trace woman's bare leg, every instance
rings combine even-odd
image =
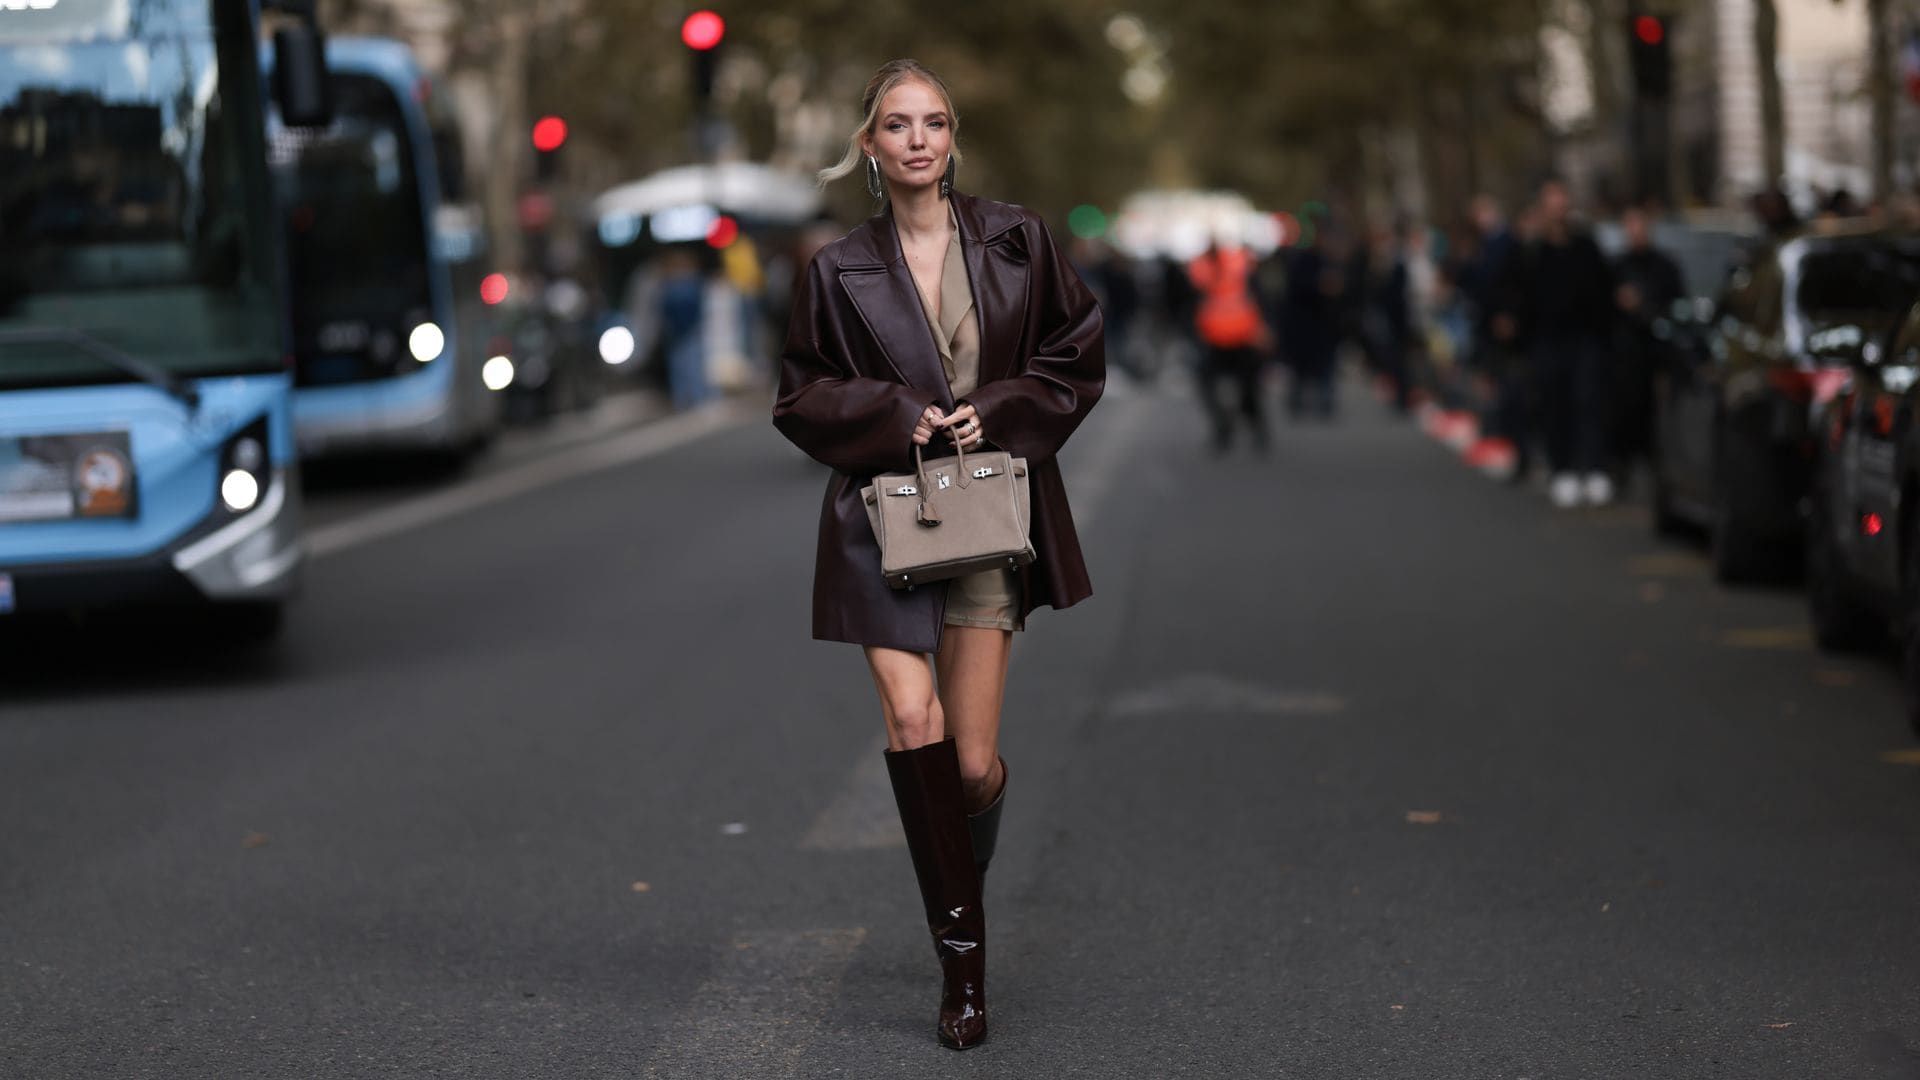
[[[912,749],[939,742],[946,737],[942,705],[935,688],[932,668],[925,654],[869,645],[864,651],[881,701],[890,751]]]
[[[939,704],[944,712],[946,731],[955,738],[970,812],[980,810],[992,801],[1002,782],[998,751],[998,737],[1013,635],[1010,631],[989,628],[946,626],[936,658],[939,680]]]

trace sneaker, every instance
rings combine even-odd
[[[1581,480],[1573,474],[1562,473],[1554,475],[1550,482],[1548,492],[1550,501],[1555,507],[1563,509],[1572,508],[1579,504],[1582,492]]]
[[[1584,498],[1587,503],[1594,506],[1605,506],[1614,499],[1614,486],[1610,476],[1602,472],[1587,474],[1584,484]]]

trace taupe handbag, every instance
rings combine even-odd
[[[1029,537],[1030,509],[1027,461],[1000,451],[967,453],[957,447],[955,456],[924,460],[918,443],[915,448],[916,473],[879,476],[861,491],[866,511],[881,552],[882,571],[890,587],[904,589],[998,567],[1018,567],[1032,562],[1036,556]]]

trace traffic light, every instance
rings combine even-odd
[[[542,182],[552,181],[557,170],[559,153],[569,135],[566,122],[558,116],[549,115],[541,118],[532,126],[531,141],[536,152],[536,178]]]
[[[1628,14],[1630,64],[1636,93],[1644,99],[1665,100],[1671,95],[1671,72],[1670,19],[1664,16],[1641,12]]]
[[[711,11],[701,10],[691,14],[683,21],[681,32],[683,42],[691,52],[693,96],[698,106],[703,110],[711,100],[718,49],[725,35],[725,22],[719,15]]]

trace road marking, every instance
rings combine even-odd
[[[712,972],[677,1013],[645,1073],[646,1077],[681,1080],[692,1077],[787,1077],[800,1075],[803,1059],[834,1000],[847,967],[868,933],[864,927],[787,932],[761,931],[736,934]]]
[[[817,815],[800,843],[801,850],[867,850],[905,847],[905,842],[882,752],[886,745],[882,740],[861,756],[833,799]]]
[[[1344,698],[1326,692],[1285,692],[1208,673],[1192,673],[1122,695],[1111,702],[1105,711],[1114,716],[1209,713],[1227,713],[1273,715],[1328,715],[1344,711],[1348,704]]]
[[[1724,647],[1763,650],[1808,651],[1813,650],[1814,644],[1810,631],[1803,627],[1748,628],[1723,631],[1718,638],[1716,643]]]
[[[434,493],[311,530],[306,537],[306,550],[310,558],[320,558],[434,523],[540,489],[557,482],[648,458],[687,444],[718,431],[741,425],[759,414],[721,404],[669,417],[619,436],[560,452],[515,468],[466,481]]]

